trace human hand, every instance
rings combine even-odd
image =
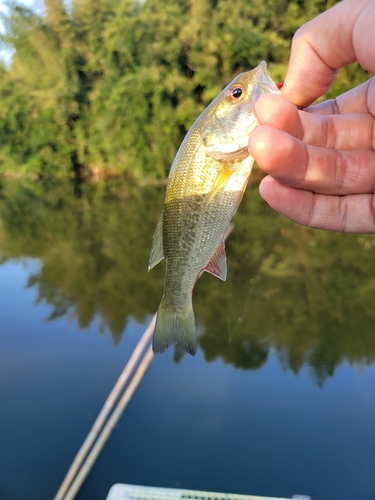
[[[273,208],[293,220],[307,226],[338,231],[375,233],[375,200],[374,196],[375,174],[375,77],[335,99],[298,111],[291,101],[298,105],[306,106],[325,93],[334,80],[338,69],[357,60],[366,69],[375,73],[375,46],[372,41],[372,31],[375,24],[375,4],[373,0],[344,0],[334,7],[303,26],[296,34],[293,40],[290,62],[283,89],[283,97],[265,94],[256,102],[255,111],[260,126],[250,135],[249,150],[261,168],[269,174],[260,185],[260,194]]]

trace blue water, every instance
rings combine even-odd
[[[308,494],[315,500],[373,500],[375,496],[375,365],[364,368],[351,366],[344,362],[320,388],[306,367],[297,374],[283,370],[273,351],[262,368],[255,371],[244,371],[218,361],[206,363],[200,350],[195,357],[185,356],[177,365],[173,360],[173,354],[170,350],[154,359],[146,375],[79,494],[78,500],[104,499],[111,485],[118,482],[167,487],[177,487],[260,495],[290,497],[295,493]],[[79,329],[75,318],[64,317],[47,322],[52,307],[37,301],[37,289],[26,287],[29,275],[38,269],[38,260],[9,261],[0,266],[0,498],[6,500],[49,499],[53,497],[95,418],[145,327],[130,318],[122,343],[115,346],[108,331],[101,332],[99,321],[94,321],[88,329]]]

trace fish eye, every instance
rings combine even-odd
[[[228,88],[226,95],[227,100],[233,103],[238,101],[244,95],[245,91],[243,85],[239,84],[235,84]]]

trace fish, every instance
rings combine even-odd
[[[155,354],[163,353],[171,344],[178,344],[190,354],[195,356],[197,348],[197,336],[192,301],[193,290],[197,280],[203,272],[208,272],[225,282],[227,274],[224,234],[227,230],[244,194],[254,161],[247,150],[248,138],[258,124],[254,112],[254,104],[260,95],[266,93],[280,94],[279,90],[268,73],[266,64],[263,60],[255,69],[237,75],[199,116],[186,135],[175,157],[169,173],[163,209],[153,235],[148,268],[148,272],[165,258],[166,270],[164,291],[158,310],[152,345]]]

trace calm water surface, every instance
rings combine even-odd
[[[229,276],[226,284],[205,274],[196,287],[194,302],[200,337],[197,357],[183,356],[172,349],[156,357],[77,498],[81,500],[104,499],[111,485],[118,482],[290,497],[295,493],[310,494],[313,500],[351,499],[374,500],[375,496],[375,276],[375,240],[373,236],[341,235],[303,229],[280,218],[262,203],[255,188],[246,195],[227,246]],[[163,265],[146,274],[150,240],[161,207],[163,188],[136,190],[110,183],[79,186],[5,183],[0,186],[0,494],[1,500],[52,499],[77,451],[158,304],[163,289]]]

